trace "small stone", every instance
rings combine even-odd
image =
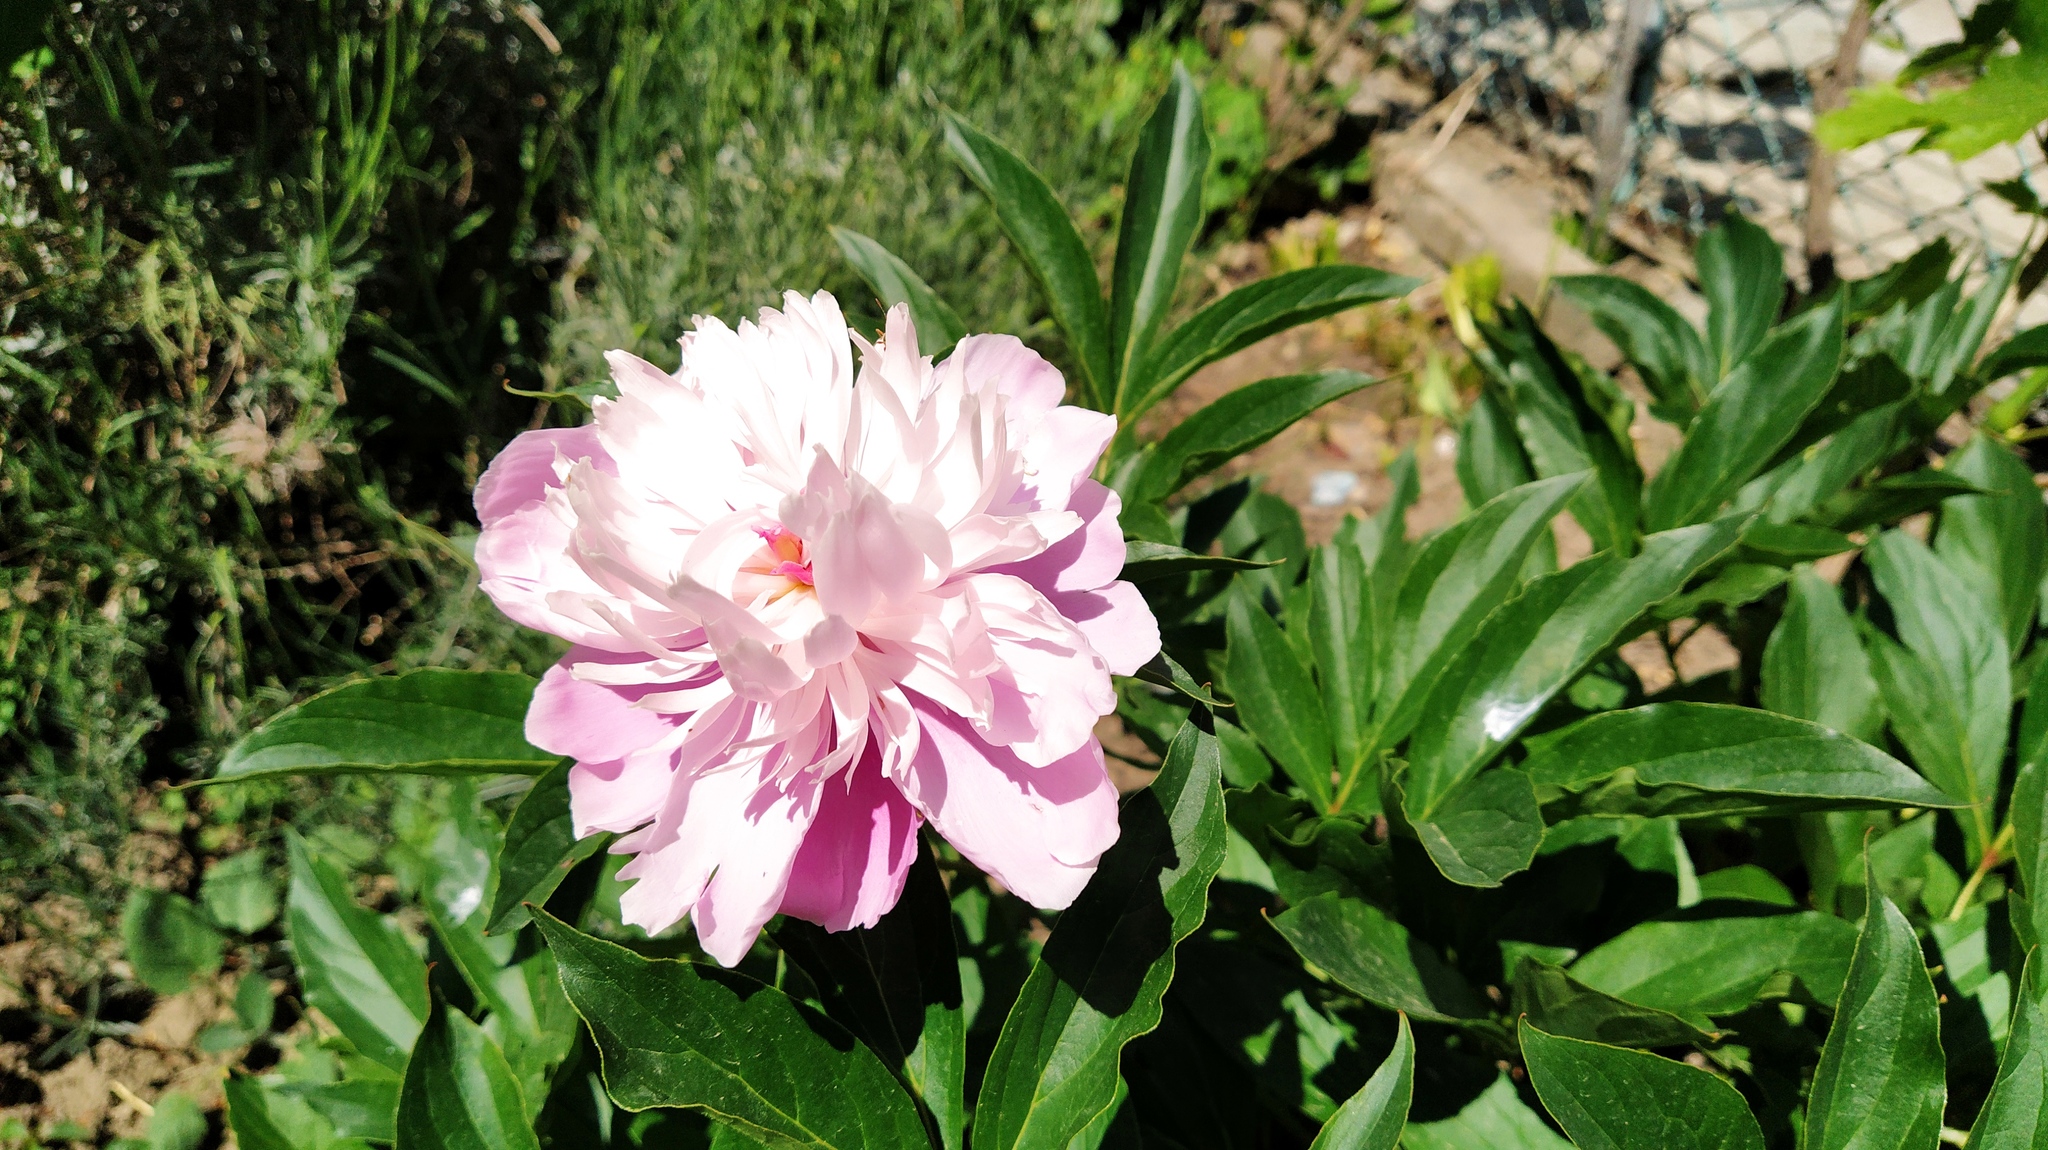
[[[1360,479],[1357,473],[1346,470],[1325,470],[1314,475],[1311,480],[1309,502],[1313,507],[1333,507],[1340,506],[1347,502],[1359,487]]]

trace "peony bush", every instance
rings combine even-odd
[[[1340,1147],[2006,1147],[2047,1141],[2048,1035],[2032,948],[2048,931],[2048,648],[2036,641],[2048,562],[2048,514],[2014,435],[1955,430],[1985,386],[2048,361],[2039,329],[1987,347],[2016,269],[1973,269],[1940,242],[1878,277],[1801,296],[1764,231],[1733,216],[1701,241],[1702,328],[1630,282],[1594,275],[1554,284],[1623,350],[1631,382],[1572,357],[1521,304],[1475,326],[1483,389],[1457,433],[1464,516],[1426,536],[1409,530],[1415,462],[1397,461],[1393,502],[1311,547],[1293,510],[1252,483],[1205,477],[1367,378],[1333,370],[1251,383],[1146,440],[1137,421],[1203,365],[1295,324],[1405,294],[1414,282],[1359,266],[1314,267],[1254,282],[1173,323],[1180,266],[1199,228],[1207,147],[1195,85],[1178,71],[1134,156],[1108,285],[1046,184],[1009,148],[954,118],[946,138],[1044,292],[1071,374],[1008,335],[977,334],[879,241],[842,231],[840,245],[890,310],[872,341],[849,329],[832,296],[796,294],[736,327],[700,318],[672,372],[620,352],[587,424],[528,432],[496,457],[476,488],[479,584],[507,616],[566,644],[543,677],[431,670],[349,683],[278,715],[220,763],[222,784],[287,772],[438,776],[403,914],[362,906],[331,846],[294,838],[285,926],[302,1001],[319,1016],[327,1074],[245,1073],[228,1081],[229,1120],[243,1150],[293,1146]],[[1667,656],[1710,624],[1736,652],[1733,669],[1651,692],[1620,648],[1647,642]],[[1156,776],[1119,799],[1097,734],[1107,717],[1156,755]],[[1654,472],[1637,458],[1628,384],[1679,441]],[[1594,554],[1561,564],[1551,525],[1569,514]],[[502,821],[485,794],[520,795]]]

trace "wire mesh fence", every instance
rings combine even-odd
[[[1778,235],[1788,248],[1800,247],[1814,152],[1815,88],[1834,62],[1856,0],[1648,0],[1637,19],[1641,30],[1632,76],[1622,77],[1626,0],[1420,0],[1414,32],[1403,53],[1445,92],[1479,75],[1476,111],[1516,143],[1592,180],[1599,165],[1593,128],[1603,102],[1623,83],[1633,128],[1628,163],[1619,174],[1616,211],[1648,225],[1699,232],[1734,206]],[[1843,275],[1867,275],[1944,233],[1998,262],[2014,256],[2026,241],[2029,221],[1982,187],[1986,182],[2021,177],[2047,192],[2038,141],[2000,146],[1960,164],[1939,151],[1911,152],[1906,133],[1834,157],[1836,195],[1831,212],[1836,267]],[[1960,21],[1976,0],[1906,0],[1883,5],[1862,44],[1851,81],[1866,84],[1894,79],[1917,51],[1960,37]]]

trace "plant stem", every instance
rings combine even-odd
[[[1964,885],[1946,919],[1951,922],[1959,921],[1968,908],[1977,891],[1991,870],[2008,860],[2006,854],[2011,847],[2014,836],[2014,825],[2008,822],[1987,848],[1968,881]]]

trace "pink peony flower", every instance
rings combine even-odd
[[[569,781],[576,832],[622,831],[625,918],[653,933],[691,916],[705,951],[730,966],[778,911],[837,930],[871,925],[898,900],[925,819],[967,857],[1037,907],[1067,907],[1118,835],[1117,803],[1092,726],[1115,707],[1110,674],[1131,674],[1159,649],[1158,626],[1134,586],[1117,580],[1124,556],[1117,495],[1088,476],[1115,428],[1112,416],[1063,405],[1062,375],[1011,336],[970,336],[939,366],[920,356],[906,307],[895,307],[877,344],[849,332],[834,298],[822,292],[734,328],[700,317],[673,376],[624,351],[609,354],[620,398],[597,401],[591,426],[524,433],[496,458],[476,489],[482,587],[509,617],[574,644],[540,682],[526,721],[532,743],[576,760]]]

